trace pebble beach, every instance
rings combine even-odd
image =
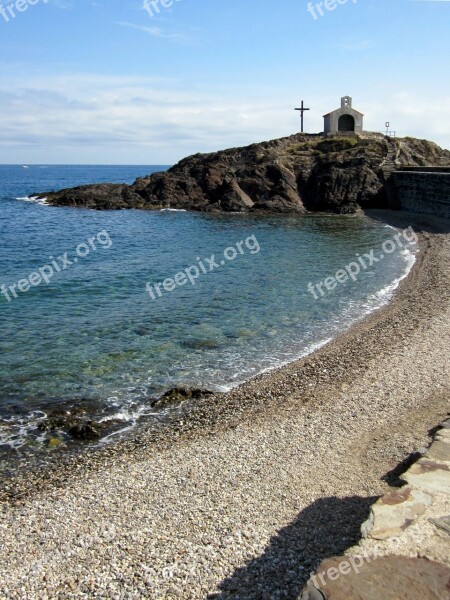
[[[109,598],[277,600],[297,598],[311,572],[325,558],[343,553],[360,539],[360,527],[376,498],[387,492],[401,464],[430,443],[429,432],[450,412],[450,221],[398,213],[373,212],[369,215],[399,227],[413,226],[420,237],[420,251],[410,275],[400,284],[391,303],[310,356],[257,377],[230,392],[191,400],[163,427],[91,453],[63,459],[57,466],[6,482],[0,492],[0,598],[23,599]]]

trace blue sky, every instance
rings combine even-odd
[[[450,0],[340,0],[333,10],[317,9],[318,0],[312,0],[309,12],[307,0],[174,0],[169,8],[170,0],[159,0],[159,15],[149,2],[153,17],[143,8],[143,0],[35,0],[20,13],[11,0],[0,0],[8,21],[0,13],[0,49],[2,57],[0,163],[170,164],[191,153],[211,151],[288,135],[299,131],[299,116],[293,110],[303,98],[311,110],[306,117],[306,131],[319,132],[323,127],[322,115],[339,106],[341,96],[352,95],[355,108],[366,114],[365,129],[382,131],[388,119],[397,134],[429,138],[450,149],[450,82],[448,60],[450,53]],[[6,7],[13,4],[13,18]]]

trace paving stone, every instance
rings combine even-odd
[[[448,443],[444,440],[436,440],[430,447],[426,454],[426,458],[433,460],[446,462],[450,462],[450,443]],[[450,430],[444,430],[447,431],[450,433]]]
[[[450,494],[450,466],[446,463],[434,461],[427,458],[422,458],[412,466],[402,477],[402,479],[413,486],[428,490],[434,490]]]
[[[369,537],[375,539],[382,540],[398,536],[420,516],[426,511],[426,507],[431,505],[433,501],[433,497],[421,490],[407,486],[400,489],[395,490],[379,499],[372,507],[369,519],[362,525],[361,530],[363,537]]]
[[[368,562],[364,557],[342,557],[327,559],[322,563],[315,574],[297,600],[450,600],[450,569],[444,565],[429,560],[410,558],[399,556],[388,556]]]
[[[436,434],[435,439],[437,440],[446,441],[450,443],[450,429],[442,429]]]
[[[450,516],[444,516],[446,517],[436,518],[430,518],[429,521],[434,524],[434,525],[440,529],[446,531],[449,535],[450,533]]]

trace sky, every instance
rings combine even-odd
[[[386,120],[397,136],[411,136],[429,139],[450,149],[450,0],[311,0],[148,0],[146,9],[142,0],[0,0],[0,49],[2,60],[0,87],[0,163],[25,164],[173,164],[185,156],[199,152],[209,152],[290,135],[300,130],[299,113],[294,111],[302,99],[311,110],[305,114],[305,132],[322,132],[324,114],[339,107],[342,95],[353,96],[353,107],[365,114],[365,130],[384,131]]]

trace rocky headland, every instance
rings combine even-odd
[[[45,198],[50,205],[77,207],[102,210],[137,209],[160,210],[166,208],[211,212],[270,212],[287,213],[313,211],[322,211],[341,214],[352,214],[360,208],[386,208],[389,204],[386,184],[393,169],[405,166],[440,166],[450,164],[450,152],[429,141],[410,138],[389,138],[373,135],[327,138],[322,135],[297,134],[289,137],[208,154],[198,154],[185,158],[168,170],[137,179],[132,185],[120,184],[95,184],[57,191],[40,193],[38,198]]]

